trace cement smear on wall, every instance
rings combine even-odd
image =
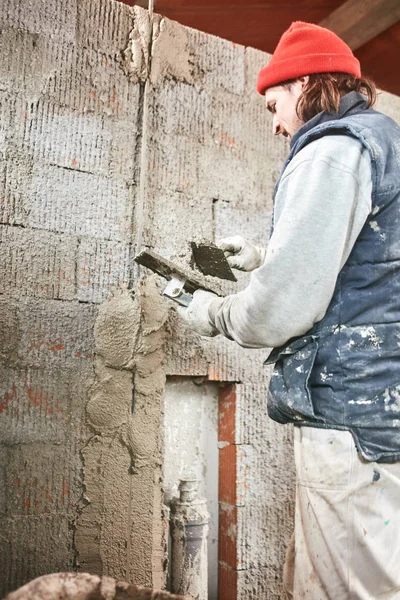
[[[81,514],[77,523],[76,541],[80,569],[91,572],[118,572],[118,577],[129,582],[138,571],[149,586],[154,578],[151,552],[143,552],[143,548],[152,548],[151,533],[154,529],[154,520],[159,521],[161,512],[161,502],[149,502],[149,492],[154,486],[156,474],[161,468],[160,407],[165,379],[163,364],[164,324],[167,316],[166,308],[151,277],[141,283],[134,297],[128,292],[121,292],[102,305],[95,325],[96,381],[92,387],[86,409],[88,423],[93,433],[83,450],[84,465],[83,469],[85,489]],[[164,540],[158,539],[157,547],[162,547]]]

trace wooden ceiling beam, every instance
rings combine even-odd
[[[400,20],[400,0],[348,0],[318,24],[333,31],[347,43],[353,51],[357,49],[381,33]]]

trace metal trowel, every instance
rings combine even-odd
[[[167,285],[162,293],[172,300],[183,306],[188,306],[192,299],[193,294],[197,289],[201,289],[212,292],[218,295],[218,291],[213,289],[212,285],[206,284],[196,277],[195,273],[176,264],[150,249],[145,249],[138,254],[134,259],[136,263],[150,269],[168,281]],[[231,270],[223,251],[219,248],[212,244],[200,244],[192,243],[192,258],[198,269],[205,275],[210,275],[224,279],[237,280]]]
[[[204,275],[208,275],[222,279],[237,281],[237,280],[226,258],[223,250],[214,244],[208,243],[200,243],[192,242],[191,244],[193,261],[196,266]]]

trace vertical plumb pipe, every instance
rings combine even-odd
[[[171,592],[185,595],[194,600],[208,600],[207,541],[209,516],[207,509],[206,499],[198,497],[198,479],[186,479],[180,481],[179,487],[180,497],[172,500],[171,507],[171,520],[170,518],[172,543],[171,554]]]

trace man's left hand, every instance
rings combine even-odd
[[[209,307],[212,301],[218,298],[216,294],[199,289],[194,292],[193,298],[188,307],[179,306],[177,310],[182,319],[187,323],[187,325],[199,334],[203,336],[212,337],[217,336],[219,332],[212,324],[209,317]]]

